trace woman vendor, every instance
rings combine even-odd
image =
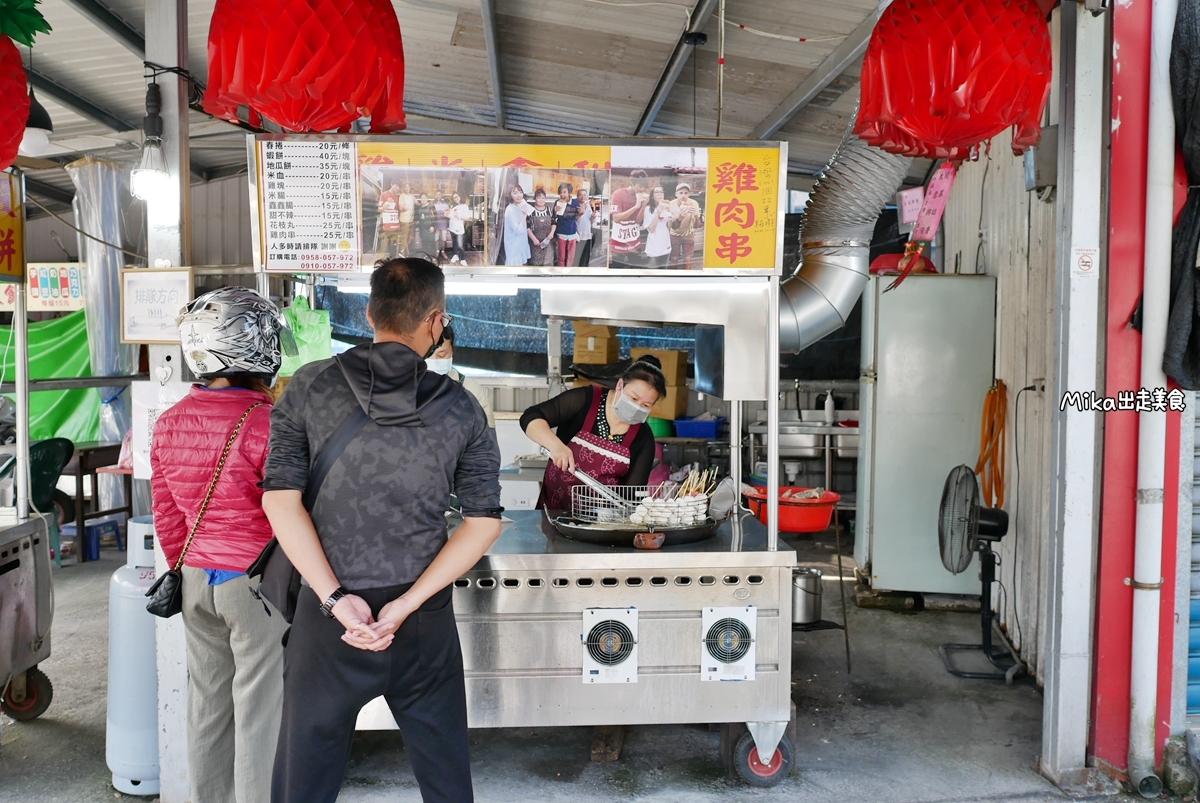
[[[571,487],[580,482],[572,473],[575,467],[607,485],[643,486],[647,484],[655,459],[655,439],[649,426],[644,425],[654,404],[666,394],[666,384],[660,361],[651,354],[635,360],[612,391],[596,386],[573,389],[527,409],[521,419],[521,427],[529,438],[549,451],[551,463],[547,467],[539,506],[557,510],[571,509]]]

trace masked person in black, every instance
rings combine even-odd
[[[358,710],[376,696],[384,696],[400,728],[424,802],[467,803],[472,799],[462,658],[451,601],[453,581],[472,568],[500,534],[499,450],[481,406],[460,383],[427,369],[423,357],[435,349],[447,324],[443,272],[427,260],[400,258],[382,262],[372,275],[367,317],[375,331],[374,341],[299,369],[273,411],[263,505],[280,545],[304,579],[285,651],[284,704],[272,784],[272,803],[334,803],[343,782]],[[302,495],[310,480],[310,466],[327,465],[320,453],[341,448],[314,497]],[[460,499],[464,521],[449,540],[444,515],[452,486]]]
[[[519,422],[527,436],[550,452],[551,461],[548,465],[538,506],[555,510],[570,510],[571,487],[581,482],[572,474],[577,467],[605,485],[646,486],[655,458],[655,439],[649,426],[645,424],[655,403],[668,392],[660,360],[652,355],[645,355],[633,362],[612,391],[596,386],[573,389],[527,409]]]

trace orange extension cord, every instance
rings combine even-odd
[[[1007,391],[1003,380],[997,380],[987,393],[982,413],[980,458],[974,471],[981,479],[983,505],[993,508],[1001,508],[1004,504],[1005,451],[1005,436],[1007,405]]]

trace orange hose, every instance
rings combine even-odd
[[[974,471],[980,476],[982,491],[982,501],[987,507],[1000,508],[1004,505],[1005,458],[1006,448],[1005,436],[1007,407],[1007,391],[1003,380],[997,380],[987,393],[982,413],[980,457]]]

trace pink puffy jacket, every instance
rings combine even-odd
[[[245,571],[274,535],[262,508],[261,483],[268,451],[271,397],[258,391],[236,388],[213,390],[194,385],[187,397],[166,411],[155,423],[151,452],[153,511],[156,534],[172,567],[183,548],[204,499],[228,437],[245,411],[256,402],[266,402],[250,414],[233,446],[201,526],[184,561],[190,567]]]

